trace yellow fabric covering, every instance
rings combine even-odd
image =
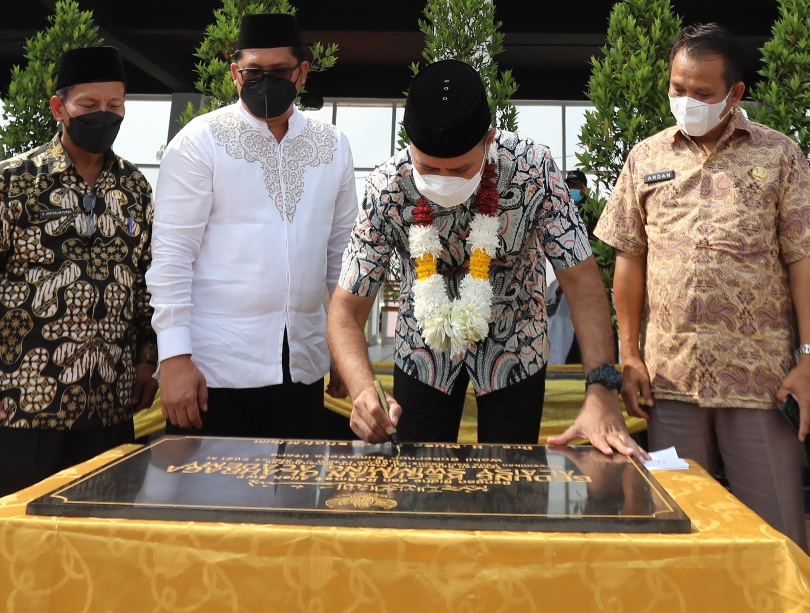
[[[687,535],[454,531],[352,528],[25,516],[26,503],[137,447],[125,445],[0,501],[0,605],[7,613],[89,613],[128,612],[161,613],[339,612],[372,613],[401,611],[474,613],[572,611],[578,612],[711,613],[807,613],[810,600],[810,558],[740,503],[702,469],[656,473],[657,478],[692,520],[692,533]]]
[[[584,396],[584,384],[583,380],[547,378],[543,415],[539,444],[545,444],[548,437],[560,434],[570,426],[582,404]],[[160,405],[159,394],[152,407],[135,415],[135,424],[136,438],[156,433],[162,430],[165,424]],[[468,443],[477,443],[477,412],[474,393],[471,385],[467,391],[467,396],[459,434],[459,442]],[[349,398],[338,400],[324,393],[324,405],[331,410],[348,418],[351,412],[351,402]],[[393,384],[390,372],[393,367],[391,363],[375,363],[375,371],[385,390],[391,393]],[[625,420],[630,433],[640,432],[646,429],[646,421],[625,414]],[[558,366],[547,369],[550,375],[565,374],[573,376],[581,373],[581,366]]]

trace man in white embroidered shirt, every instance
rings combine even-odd
[[[306,78],[308,68],[294,15],[260,14],[243,17],[231,72],[241,100],[193,120],[172,140],[163,156],[155,200],[153,264],[147,278],[155,311],[153,323],[158,336],[159,373],[163,411],[168,421],[167,432],[223,436],[309,438],[320,437],[323,406],[323,378],[331,363],[325,339],[324,288],[333,291],[340,272],[340,261],[357,209],[352,157],[348,141],[334,126],[303,115],[293,103]],[[329,392],[340,396],[342,385],[335,375]]]

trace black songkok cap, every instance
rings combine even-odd
[[[240,24],[239,36],[236,49],[291,47],[302,46],[296,16],[289,14],[276,13],[274,14],[250,14],[243,17]]]
[[[60,58],[56,82],[56,90],[74,85],[86,83],[111,82],[121,81],[126,85],[126,77],[122,60],[119,52],[116,48],[108,46],[78,48],[67,51]]]
[[[469,64],[456,60],[442,60],[427,66],[413,78],[406,100],[403,123],[408,138],[420,151],[430,156],[442,158],[457,157],[466,153],[479,143],[491,126],[491,116],[485,88],[480,76]]]
[[[567,173],[565,180],[568,183],[580,184],[587,185],[587,180],[586,176],[582,171],[578,170],[572,170]]]

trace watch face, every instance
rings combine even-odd
[[[610,367],[607,379],[609,386],[613,389],[620,389],[622,385],[622,378],[620,374],[614,369]]]
[[[591,371],[587,378],[587,384],[600,383],[609,389],[620,390],[622,386],[622,379],[621,375],[616,369],[611,366],[606,364],[598,367]]]

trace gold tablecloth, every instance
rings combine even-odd
[[[8,613],[155,613],[350,612],[436,611],[466,613],[572,611],[578,612],[710,613],[806,613],[810,605],[810,558],[735,499],[701,468],[655,474],[692,520],[692,532],[688,535],[500,532],[379,529],[39,517],[25,515],[25,503],[135,448],[125,445],[0,501],[0,607]]]
[[[547,378],[543,414],[539,444],[546,444],[547,437],[562,434],[573,422],[582,404],[584,396],[584,384],[583,380]],[[158,395],[152,407],[135,414],[136,439],[161,431],[165,426]],[[469,385],[459,433],[459,443],[477,443],[477,410],[473,388]],[[333,411],[348,418],[352,407],[350,399],[335,399],[324,392],[324,406]],[[384,388],[391,394],[393,386],[393,376],[385,372],[393,368],[393,364],[379,363],[374,365],[376,373]],[[625,413],[625,421],[628,429],[632,434],[646,429],[646,421],[641,419],[629,416]],[[557,366],[549,368],[549,372],[556,374],[581,373],[581,366]],[[573,442],[585,442],[583,439]]]

